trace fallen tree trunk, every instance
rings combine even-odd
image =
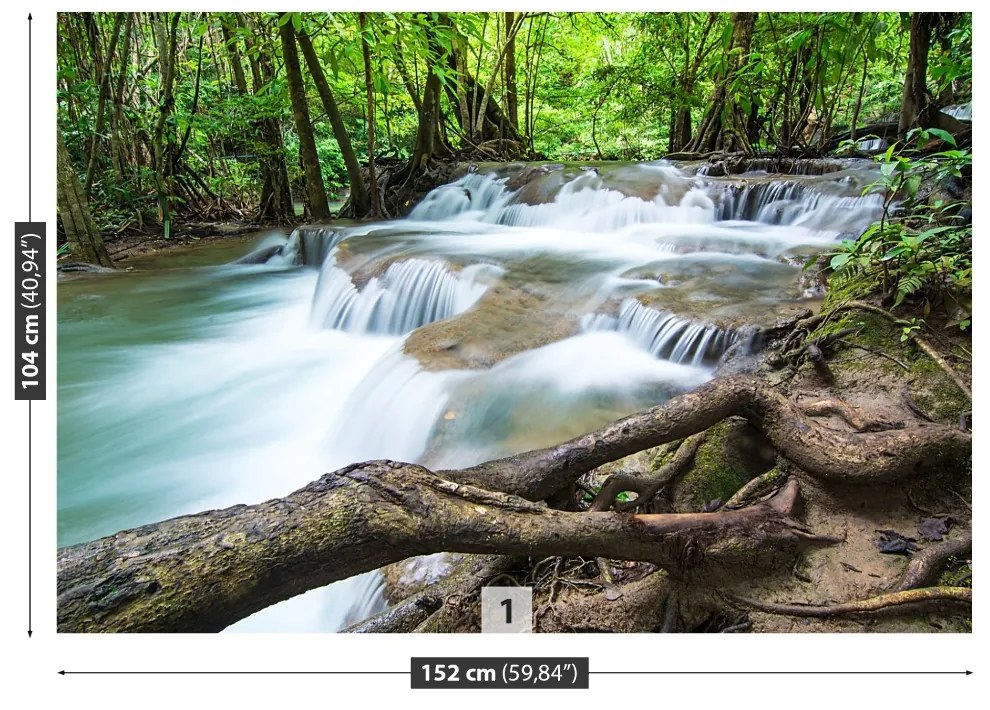
[[[769,501],[749,508],[713,514],[630,515],[615,513],[567,513],[503,493],[494,493],[445,480],[419,466],[382,461],[351,466],[325,476],[285,498],[175,518],[58,550],[58,628],[60,632],[122,631],[215,632],[263,608],[303,592],[416,555],[444,551],[479,552],[518,555],[588,555],[650,562],[677,571],[710,559],[726,565],[741,563],[764,551],[798,547],[817,540],[790,518],[799,499],[795,480]]]

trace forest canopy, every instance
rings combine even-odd
[[[373,165],[408,164],[405,181],[437,159],[640,160],[724,150],[818,153],[867,137],[892,138],[917,125],[959,130],[959,121],[937,109],[967,101],[972,93],[972,16],[958,13],[295,13],[64,13],[59,16],[58,103],[60,137],[99,231],[160,230],[167,237],[174,219],[246,219],[274,223],[326,218],[350,193],[350,215],[383,214]],[[913,43],[924,48],[926,66],[908,65]],[[383,217],[398,209],[386,201]]]

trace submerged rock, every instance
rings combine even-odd
[[[552,304],[547,297],[512,287],[504,283],[497,283],[468,311],[457,316],[423,326],[409,335],[403,346],[404,352],[416,358],[426,370],[471,369],[487,368],[513,355],[563,339],[575,333],[578,328],[577,317],[558,304]]]

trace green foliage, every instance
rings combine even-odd
[[[866,190],[882,189],[886,195],[883,216],[855,240],[845,240],[831,256],[829,265],[840,279],[855,274],[869,279],[875,288],[891,298],[894,308],[909,300],[919,303],[926,317],[936,306],[944,307],[953,317],[951,324],[965,330],[971,324],[972,268],[972,226],[965,223],[961,211],[966,203],[960,200],[945,200],[939,193],[949,180],[961,178],[971,168],[972,154],[966,150],[953,149],[927,154],[920,153],[933,139],[955,146],[953,136],[939,129],[913,130],[908,135],[909,143],[897,153],[898,143],[877,158],[881,168],[881,179]],[[912,319],[904,325],[902,341],[921,326]]]
[[[59,118],[69,152],[83,179],[92,161],[92,212],[105,228],[158,222],[160,189],[180,217],[212,211],[242,213],[257,205],[262,191],[262,163],[281,152],[295,190],[303,186],[278,34],[280,24],[310,35],[360,162],[368,160],[366,102],[362,39],[370,46],[379,158],[406,159],[415,147],[419,117],[416,106],[430,75],[440,78],[443,139],[454,150],[472,147],[460,124],[460,97],[468,74],[506,111],[505,13],[368,12],[363,34],[354,12],[236,13],[132,13],[131,46],[124,57],[122,32],[113,56],[106,58],[117,18],[113,13],[62,13],[59,18],[57,94]],[[896,12],[758,13],[749,52],[732,48],[733,15],[718,12],[540,13],[516,13],[515,56],[519,130],[533,154],[559,160],[654,159],[685,146],[676,126],[685,117],[693,134],[710,105],[720,77],[734,65],[726,90],[732,107],[744,113],[753,133],[752,148],[772,148],[786,142],[819,142],[843,126],[883,119],[899,108],[907,56],[907,26]],[[972,20],[966,13],[939,35],[930,55],[930,87],[942,104],[966,99],[972,91]],[[342,160],[313,83],[303,69],[318,151],[328,186],[346,183]],[[166,99],[161,52],[175,22],[176,57],[171,99]],[[97,132],[102,70],[110,69],[103,129]],[[953,146],[937,161],[948,169],[966,170]],[[261,128],[265,120],[274,120],[282,133],[279,142]],[[913,144],[947,137],[931,130],[911,138]],[[897,157],[890,156],[890,179],[905,174]],[[164,164],[155,166],[154,145],[160,131]],[[898,191],[911,192],[918,172],[912,169]],[[245,77],[246,93],[234,84],[236,69]]]

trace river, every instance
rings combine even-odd
[[[882,211],[880,195],[863,192],[878,175],[872,163],[846,160],[822,175],[781,176],[758,171],[727,177],[706,176],[697,164],[486,165],[433,192],[405,219],[379,223],[314,226],[259,235],[253,244],[231,241],[135,260],[131,272],[63,277],[58,287],[58,543],[68,545],[171,516],[285,495],[326,472],[363,459],[390,458],[455,468],[564,440],[709,380],[727,349],[743,355],[759,347],[759,327],[815,303],[821,294],[800,276],[805,258],[861,231]],[[383,608],[380,575],[371,572],[280,603],[232,626],[228,631],[336,631]]]

